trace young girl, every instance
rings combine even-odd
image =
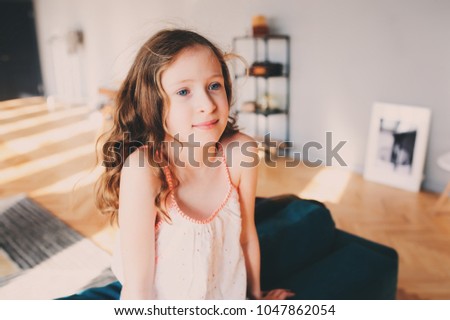
[[[232,85],[224,54],[208,40],[196,33],[184,30],[163,30],[152,37],[141,48],[119,92],[113,127],[103,148],[104,162],[106,169],[97,186],[97,204],[103,212],[110,213],[119,225],[118,249],[112,267],[122,286],[121,299],[284,299],[294,294],[281,288],[262,294],[260,287],[260,259],[259,244],[254,221],[254,205],[257,173],[256,166],[242,166],[242,162],[251,163],[251,159],[243,156],[242,149],[246,147],[246,153],[258,154],[253,140],[236,129],[235,120],[228,115],[232,98]]]

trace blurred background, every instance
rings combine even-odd
[[[324,202],[330,209],[338,227],[395,248],[400,253],[400,266],[398,299],[450,299],[450,213],[448,200],[450,173],[445,155],[450,149],[450,2],[446,0],[315,0],[250,0],[246,1],[192,0],[92,0],[0,0],[0,195],[4,209],[23,198],[30,198],[107,253],[111,252],[115,229],[109,223],[109,218],[98,214],[93,203],[93,184],[102,168],[95,164],[95,139],[110,126],[115,93],[143,42],[161,28],[174,27],[189,28],[208,37],[225,51],[239,53],[250,65],[257,60],[263,60],[263,47],[235,43],[235,37],[253,37],[254,16],[264,16],[270,35],[285,35],[289,37],[289,57],[283,43],[276,42],[270,46],[270,59],[283,64],[288,80],[287,84],[271,84],[271,88],[284,88],[271,97],[258,95],[254,98],[256,105],[271,99],[278,100],[272,104],[289,106],[289,112],[269,117],[263,114],[240,114],[240,126],[249,134],[259,136],[268,132],[277,140],[286,139],[286,128],[293,145],[293,152],[301,152],[304,145],[314,140],[325,148],[310,150],[309,159],[326,161],[326,132],[332,132],[333,147],[343,140],[347,143],[338,151],[347,166],[334,162],[316,168],[300,164],[293,168],[286,168],[287,157],[277,158],[278,168],[261,167],[257,195],[266,196],[290,193]],[[431,119],[425,145],[420,191],[413,192],[366,180],[362,177],[369,140],[372,107],[376,101],[424,107],[431,111]],[[0,257],[0,276],[8,280],[26,267],[11,259],[4,242]],[[255,85],[250,78],[235,82],[236,110],[255,95]],[[9,299],[14,291],[21,297],[20,287],[10,287],[9,291],[0,291],[0,297]],[[66,293],[95,276],[91,274],[62,293]],[[104,258],[97,267],[100,273],[107,266]],[[243,65],[234,62],[236,75]],[[4,280],[4,288],[12,283]]]

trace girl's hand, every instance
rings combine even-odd
[[[284,300],[290,297],[292,297],[296,294],[292,291],[287,289],[275,289],[265,292],[263,292],[262,297],[259,299],[264,300]]]

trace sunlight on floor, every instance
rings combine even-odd
[[[101,166],[97,166],[94,170],[85,170],[74,174],[45,187],[37,189],[30,194],[34,197],[42,196],[48,194],[63,194],[70,193],[77,190],[79,188],[91,185],[95,185],[94,184],[105,168]]]
[[[72,138],[84,133],[85,133],[99,129],[97,125],[93,124],[91,120],[86,120],[55,129],[48,130],[44,132],[20,138],[10,140],[4,144],[11,152],[0,155],[0,162],[17,155],[23,155],[36,150],[40,149],[45,145],[66,141],[70,142]]]
[[[25,163],[25,164],[9,167],[0,171],[0,183],[2,184],[6,183],[22,178],[26,178],[32,175],[40,172],[44,170],[49,169],[74,159],[79,158],[85,156],[92,156],[93,150],[92,144],[87,144],[87,145],[76,147],[68,150],[68,151],[52,154],[51,156],[45,157]]]
[[[3,121],[12,119],[13,122],[15,118],[18,118],[22,116],[30,115],[31,116],[35,113],[42,112],[46,106],[45,102],[41,104],[28,106],[21,106],[20,109],[6,110],[1,110],[2,116],[1,120]]]
[[[44,98],[40,96],[36,96],[38,97],[21,98],[3,101],[0,101],[0,109],[6,109],[18,107],[23,108],[23,107],[27,107],[30,105],[40,104],[44,104],[46,103],[45,98]]]
[[[89,113],[88,108],[83,108],[79,107],[81,108],[77,108],[66,110],[63,112],[53,112],[31,118],[12,122],[8,124],[2,124],[0,128],[0,134],[5,134],[19,130],[27,129],[35,127],[40,125],[58,121],[70,117],[81,115]],[[3,111],[2,113],[2,120],[3,118]]]
[[[23,155],[39,149],[46,145],[66,141],[80,134],[92,131],[97,129],[97,127],[92,125],[90,120],[85,120],[72,125],[56,129],[45,131],[45,132],[27,136],[23,138],[13,139],[3,144],[14,156]],[[5,160],[12,156],[5,153],[0,156],[0,161]]]
[[[321,171],[316,174],[308,184],[308,185],[299,192],[298,196],[302,198],[313,199],[324,202],[339,203],[343,194],[345,191],[352,174],[351,172],[340,169],[328,167],[324,167]]]

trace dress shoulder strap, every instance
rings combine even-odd
[[[168,184],[169,188],[169,190],[173,191],[173,185],[172,174],[171,176],[170,170],[168,166],[164,166],[163,168],[164,174]]]
[[[233,186],[230,173],[228,168],[226,156],[222,146],[220,144],[219,147],[219,151],[221,154],[220,156],[223,167],[224,166],[227,179],[228,182],[230,186]],[[170,170],[168,166],[164,166],[163,168],[164,174],[168,184],[170,190],[172,191],[173,189],[173,181],[172,176]]]
[[[233,186],[230,173],[229,170],[226,157],[226,153],[221,144],[219,144],[219,152],[221,153],[222,163],[222,164],[225,168],[226,175],[227,179],[228,182],[230,187]]]

